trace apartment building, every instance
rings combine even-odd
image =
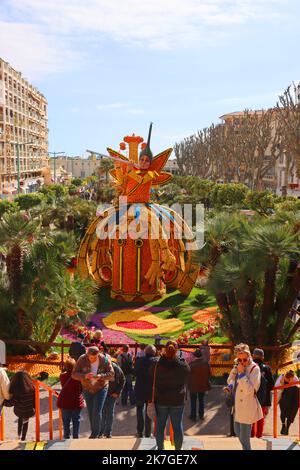
[[[17,192],[19,187],[21,192],[26,192],[41,176],[41,168],[47,164],[48,156],[47,99],[23,77],[21,73],[13,69],[7,62],[0,58],[0,194],[9,194]]]

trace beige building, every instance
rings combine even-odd
[[[55,158],[56,162],[54,162],[54,158],[51,158],[51,172],[53,176],[56,172],[56,176],[57,182],[61,175],[65,172],[73,178],[80,178],[82,179],[94,175],[98,175],[98,170],[100,162],[100,159],[85,158],[78,156],[73,157],[67,156],[59,156]]]
[[[41,176],[41,168],[47,164],[48,155],[47,101],[43,95],[23,77],[21,73],[15,70],[6,62],[0,58],[0,194],[7,194],[16,192],[18,188],[18,173],[19,175],[21,192],[27,192]]]
[[[55,159],[56,161],[54,165],[54,158],[50,159],[51,164],[51,169],[52,177],[56,172],[56,178],[58,182],[63,176],[65,172],[73,178],[85,178],[94,175],[100,176],[101,179],[105,179],[105,175],[101,174],[99,175],[99,169],[101,158],[98,157],[96,158],[92,156],[88,158],[84,158],[79,156],[72,157],[68,156],[57,156]],[[179,170],[176,159],[168,160],[164,168],[164,170],[173,174],[174,175],[179,175]]]
[[[164,168],[164,171],[171,173],[173,175],[179,175],[180,173],[178,165],[176,159],[172,159],[168,160]]]

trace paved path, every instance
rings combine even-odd
[[[214,386],[206,397],[206,413],[204,421],[194,423],[189,420],[189,402],[187,402],[184,415],[184,430],[186,435],[191,436],[225,436],[229,431],[229,417],[228,408],[225,406],[223,398],[222,387]],[[136,416],[135,407],[128,406],[124,408],[117,404],[116,411],[116,417],[113,432],[113,436],[135,436],[136,432]],[[48,396],[46,391],[41,391],[41,440],[49,440],[48,427]],[[14,414],[12,408],[5,408],[5,439],[16,439],[17,429],[17,419]],[[82,413],[82,419],[80,433],[80,437],[88,437],[90,433],[87,412],[85,408]],[[35,420],[33,417],[30,421],[27,440],[35,440]],[[272,436],[272,410],[267,419],[265,427],[265,436]],[[58,413],[54,404],[54,438],[58,439]],[[298,415],[294,423],[291,428],[290,437],[297,438],[298,428]],[[280,424],[279,413],[278,415],[278,423]]]

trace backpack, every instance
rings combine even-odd
[[[116,388],[120,388],[121,389],[123,388],[125,379],[124,374],[122,370],[117,364],[113,363],[112,363],[115,374],[115,378],[113,382],[112,382]]]
[[[256,393],[255,393],[259,402],[261,406],[263,406],[266,399],[267,393],[267,387],[268,383],[266,377],[265,379],[264,365],[259,366],[258,364],[257,364],[259,367],[261,372],[261,381],[260,386]],[[254,367],[253,367],[250,372],[251,375],[251,373]]]
[[[133,374],[133,364],[131,356],[127,353],[121,355],[121,362],[120,366],[125,376],[132,374]]]

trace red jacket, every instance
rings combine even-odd
[[[84,399],[82,393],[82,387],[80,382],[71,378],[72,372],[65,372],[60,375],[60,381],[63,388],[58,398],[57,405],[58,408],[70,410],[73,409],[80,409],[84,407]]]

